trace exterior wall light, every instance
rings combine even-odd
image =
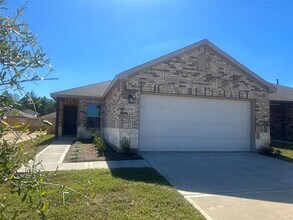
[[[134,98],[130,93],[128,97],[128,101],[131,105],[134,101]]]

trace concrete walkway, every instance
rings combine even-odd
[[[84,162],[66,163],[62,163],[74,139],[73,137],[63,137],[53,142],[53,143],[36,155],[36,163],[41,162],[42,166],[41,169],[45,171],[55,171],[56,169],[61,170],[79,170],[86,169],[109,168],[122,168],[133,167],[137,168],[142,167],[149,167],[150,165],[144,160],[135,160],[113,161],[104,161]]]
[[[58,164],[62,163],[74,139],[73,137],[63,137],[56,140],[50,145],[44,149],[36,155],[36,162],[42,162],[43,165],[49,164],[53,164],[57,163]]]

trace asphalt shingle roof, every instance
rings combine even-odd
[[[112,81],[110,80],[106,81],[88,85],[80,87],[70,89],[57,92],[51,94],[52,98],[63,97],[73,97],[102,98],[105,92],[111,83]],[[292,101],[293,103],[293,88],[291,87],[284,86],[271,83],[278,90],[274,93],[272,93],[268,96],[270,96],[270,100],[277,101]]]
[[[108,87],[110,85],[111,81],[103,81],[105,82],[101,82],[84,86],[70,89],[57,92],[51,94],[51,95],[53,98],[62,97],[76,97],[101,98]]]
[[[34,110],[30,109],[26,109],[22,111],[26,113],[34,116],[36,113]]]
[[[275,93],[271,93],[270,96],[270,100],[275,101],[288,101],[293,102],[293,88],[281,85],[273,84],[273,83],[271,84],[277,88],[277,91]]]
[[[52,112],[54,113],[50,113],[46,115],[43,115],[42,118],[56,118],[56,112]]]
[[[11,110],[7,110],[4,114],[5,114],[5,116],[9,117],[13,117],[28,118],[36,118],[35,116],[27,113],[20,110],[14,109],[9,109]]]

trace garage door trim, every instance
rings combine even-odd
[[[214,99],[221,100],[234,101],[232,100],[238,101],[242,101],[249,102],[250,104],[250,151],[255,151],[255,110],[254,112],[255,106],[255,100],[253,99],[248,99],[250,98],[244,99],[230,98],[224,97],[204,96],[197,96],[187,95],[179,94],[181,95],[175,94],[156,94],[148,92],[143,92],[139,95],[143,96],[144,95],[158,96],[165,97],[176,97],[200,99]],[[141,127],[141,97],[140,99],[139,115],[138,136],[138,142],[139,146],[138,147],[138,151],[140,151],[141,145],[140,147]]]

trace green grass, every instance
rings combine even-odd
[[[85,199],[73,192],[65,195],[66,201],[66,205],[63,204],[61,191],[55,187],[46,187],[48,197],[50,204],[47,214],[48,219],[130,219],[203,219],[199,212],[192,207],[165,179],[152,168],[125,168],[123,169],[114,169],[110,170],[106,169],[84,170],[76,171],[59,171],[54,176],[52,172],[48,173],[50,181],[63,184],[81,193],[94,196],[93,202],[87,203]],[[37,219],[38,217],[35,211],[28,209],[27,203],[21,203],[17,195],[10,195],[7,187],[0,186],[0,197],[7,196],[8,202],[11,206],[10,209],[18,210],[20,214],[17,219]]]
[[[276,158],[289,162],[293,163],[293,144],[289,143],[285,143],[274,141],[272,141],[271,144],[271,146],[274,151],[278,150],[282,153],[280,154],[274,154],[273,156]]]

